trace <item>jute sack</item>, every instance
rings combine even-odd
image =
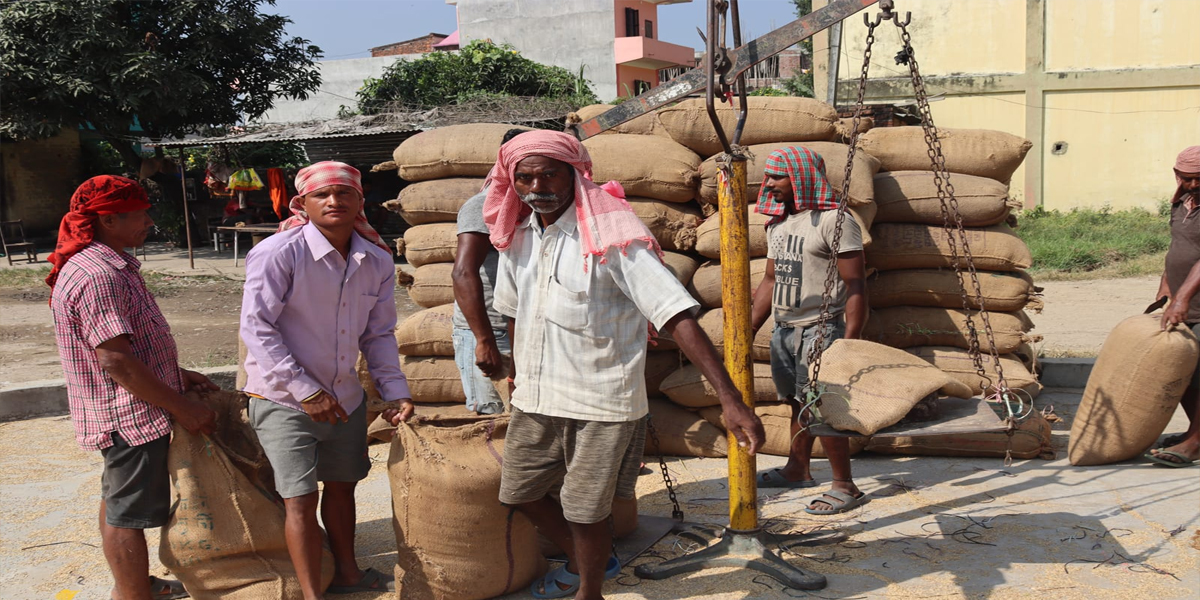
[[[447,304],[414,313],[400,323],[395,332],[400,354],[420,356],[454,356],[452,336],[453,328],[453,304]]]
[[[659,120],[658,112],[650,112],[602,132],[600,135],[624,134],[669,136]],[[579,108],[575,113],[581,121],[587,121],[613,108],[615,105],[603,104],[595,104]]]
[[[660,386],[661,391],[676,404],[690,408],[700,408],[720,405],[715,390],[703,376],[695,365],[688,364],[667,377]],[[771,376],[770,365],[763,363],[753,363],[753,373],[756,402],[768,402],[777,400],[774,384]]]
[[[413,226],[441,222],[452,223],[456,222],[458,212],[463,204],[482,189],[484,178],[467,178],[463,177],[424,181],[410,184],[400,191],[398,198],[384,203],[385,208],[400,215],[406,222]]]
[[[813,99],[796,97],[748,97],[748,110],[752,116],[746,123],[740,143],[750,146],[772,142],[787,142],[829,140],[837,138],[836,121],[838,117],[832,106]],[[704,99],[690,99],[658,110],[659,120],[673,139],[705,157],[721,153],[723,149],[707,112]],[[738,112],[732,105],[718,103],[716,111],[725,132],[732,132],[736,124]]]
[[[853,130],[853,117],[839,118],[834,124],[837,135],[836,140],[841,143],[849,144],[852,138]],[[875,123],[873,117],[864,116],[860,118],[858,132],[861,134],[874,128]]]
[[[455,260],[457,245],[457,223],[432,223],[424,225],[413,226],[407,230],[404,236],[405,258],[413,267],[418,267],[432,263],[451,263]]]
[[[247,383],[248,376],[245,367],[245,363],[248,353],[248,349],[243,339],[241,339],[240,330],[237,336],[238,350],[238,355],[237,370],[235,378],[235,389],[240,390],[244,389]]]
[[[650,230],[661,246],[663,250],[674,251],[690,251],[696,246],[696,230],[702,222],[703,218],[698,208],[690,204],[669,203],[647,198],[631,197],[627,199],[634,212]]]
[[[538,547],[535,527],[523,514],[498,502],[504,441],[509,419],[505,416],[430,419],[418,418],[400,426],[393,441],[388,463],[397,554],[396,578],[398,598],[415,600],[436,599],[473,600],[498,597],[525,588],[548,567]]]
[[[445,418],[476,417],[476,413],[467,408],[464,403],[436,403],[434,404],[422,404],[420,409],[415,413],[424,418],[434,420]],[[377,416],[369,422],[367,433],[369,443],[376,441],[391,443],[398,428],[383,419],[381,415]]]
[[[965,313],[960,309],[903,306],[873,310],[864,329],[862,338],[896,348],[907,348],[915,346],[949,346],[965,349],[969,347]],[[1023,311],[1010,312],[988,312],[997,352],[1003,354],[1015,352],[1022,343],[1033,339],[1027,334],[1034,326]],[[971,316],[977,330],[981,351],[990,352],[992,347],[983,331],[982,317],[977,312]]]
[[[873,243],[866,250],[867,266],[881,270],[953,267],[947,232],[940,226],[900,223],[879,223],[874,225],[872,232]],[[997,271],[1010,271],[1029,268],[1032,264],[1032,256],[1028,247],[1007,224],[1002,223],[984,228],[971,228],[965,230],[975,266],[978,270]],[[960,266],[967,267],[960,238],[955,234]]]
[[[677,351],[652,351],[647,353],[645,368],[645,377],[647,392],[650,397],[659,397],[663,394],[659,389],[662,383],[669,375],[682,367],[684,362],[682,354]]]
[[[899,171],[878,173],[874,178],[875,202],[878,206],[877,221],[884,222],[918,223],[941,226],[944,222],[941,210],[941,204],[932,172],[926,171]],[[1021,202],[1010,199],[1008,195],[1008,186],[992,179],[954,173],[949,180],[954,189],[959,213],[966,227],[985,227],[1005,221],[1013,210],[1020,210]]]
[[[613,539],[618,540],[629,536],[637,530],[638,520],[638,511],[637,498],[624,498],[614,495],[611,506],[612,532]],[[564,552],[555,544],[539,532],[537,536],[538,540],[539,552],[547,558],[554,558],[563,556]],[[559,500],[558,492],[553,492],[551,496]]]
[[[965,349],[942,346],[919,346],[904,349],[910,353],[932,364],[948,375],[968,386],[975,395],[984,394],[989,383],[979,376],[969,355]],[[1042,390],[1042,386],[1037,379],[1014,354],[1001,354],[1000,363],[1009,387],[1027,392],[1030,399],[1036,398]],[[981,357],[986,372],[991,381],[991,385],[998,383],[995,365],[990,354],[984,352]]]
[[[510,129],[529,129],[508,124],[475,123],[448,126],[421,132],[405,140],[393,151],[393,159],[399,166],[399,174],[402,179],[413,182],[452,177],[485,177],[493,165],[504,135]]]
[[[721,264],[716,261],[709,261],[700,266],[691,280],[688,290],[704,308],[719,308],[722,304],[722,281]],[[751,293],[752,295],[765,276],[767,261],[766,257],[750,260],[750,278]]]
[[[1051,440],[1051,425],[1037,410],[1021,422],[1011,437],[1005,432],[942,435],[911,437],[872,437],[865,448],[869,452],[894,455],[1004,458],[1010,449],[1013,458],[1053,460],[1057,455]]]
[[[724,433],[696,413],[676,406],[668,401],[657,399],[649,399],[650,419],[657,435],[652,435],[647,431],[644,454],[648,456],[667,455],[672,456],[721,457],[727,456],[727,441]],[[658,445],[654,444],[657,437]]]
[[[689,255],[673,252],[666,251],[662,257],[663,263],[681,284],[685,286],[689,285],[700,264],[698,260]]]
[[[938,128],[938,133],[948,172],[989,178],[1007,184],[1031,147],[1031,142],[1018,136],[995,130]],[[873,128],[860,137],[860,148],[879,159],[884,171],[930,171],[931,163],[927,153],[928,148],[922,126]]]
[[[967,387],[926,362],[901,350],[862,340],[838,339],[823,354],[819,381],[826,386],[819,410],[824,421],[835,429],[869,435],[898,422],[922,399],[935,392],[957,397],[968,397],[972,394]]]
[[[698,323],[714,345],[719,355],[724,356],[724,318],[723,309],[719,307],[704,312],[698,319]],[[752,341],[751,354],[752,360],[766,363],[770,363],[770,344],[774,328],[773,317],[768,317],[768,321],[760,328]]]
[[[300,597],[302,592],[289,555],[284,532],[285,510],[276,497],[271,468],[245,415],[243,396],[225,391],[200,393],[188,392],[189,399],[201,401],[217,412],[217,429],[213,436],[194,435],[176,424],[168,455],[168,466],[177,500],[170,518],[162,530],[159,552],[160,562],[182,582],[193,599],[271,600]],[[322,548],[322,586],[327,586],[333,579],[333,557],[327,548]]]
[[[777,142],[749,146],[751,156],[747,163],[747,178],[748,200],[752,204],[756,201],[760,192],[767,160],[771,153],[781,148],[792,146],[806,148],[820,155],[824,160],[826,167],[826,177],[837,193],[841,193],[849,147],[838,142],[811,142],[797,143]],[[872,203],[876,194],[874,179],[880,168],[879,160],[864,152],[856,152],[849,193],[850,206],[859,206]],[[714,204],[718,202],[718,156],[712,156],[700,165],[700,180],[699,197],[701,203]]]
[[[1161,314],[1134,316],[1121,322],[1108,336],[1094,366],[1072,424],[1068,449],[1070,464],[1082,466],[1107,464],[1137,457],[1151,447],[1170,420],[1196,368],[1199,354],[1196,337],[1187,327],[1176,326],[1164,332],[1161,328]]]
[[[406,376],[415,404],[465,402],[466,398],[459,371],[453,357],[427,356],[401,356],[400,362],[402,370]]]
[[[766,437],[763,446],[759,447],[758,453],[780,456],[789,456],[792,439],[791,429],[792,409],[788,403],[775,403],[756,404],[755,411],[763,424]],[[709,407],[699,410],[702,417],[723,431],[727,430],[721,407]],[[853,437],[849,439],[851,456],[863,450],[867,442],[866,438]],[[811,455],[818,458],[827,458],[821,440],[818,436],[814,441]]]
[[[706,258],[720,259],[720,213],[714,213],[706,219],[696,230],[697,237],[695,251]],[[749,209],[748,224],[748,239],[749,247],[748,251],[751,258],[765,257],[767,253],[767,235],[765,227],[768,221],[768,217],[755,212],[752,204]]]
[[[413,302],[425,308],[430,308],[454,302],[452,272],[454,263],[443,262],[427,264],[418,267],[412,275],[412,282],[408,286],[408,292]]]
[[[961,308],[964,304],[958,278],[952,268],[941,269],[924,269],[879,271],[868,277],[868,301],[871,308],[884,308],[896,306],[919,306],[953,308]],[[968,289],[967,297],[969,306],[974,309],[1009,312],[1024,309],[1040,311],[1043,305],[1039,288],[1034,285],[1031,277],[1023,271],[1001,272],[977,271],[981,292],[981,298],[975,297],[969,273],[963,272],[963,281]]]
[[[627,196],[637,196],[672,202],[689,202],[694,198],[698,184],[698,170],[702,159],[697,154],[666,137],[640,135],[617,134],[589,138],[583,142],[593,162],[593,179],[598,182],[613,180],[621,182]]]

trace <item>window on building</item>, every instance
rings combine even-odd
[[[644,20],[644,32],[645,37],[650,38],[654,38],[653,27],[653,23],[649,20]]]
[[[636,37],[640,36],[639,29],[640,22],[639,17],[639,11],[631,8],[625,8],[625,23],[626,37]]]
[[[634,84],[633,89],[634,95],[639,95],[649,90],[652,86],[650,82],[642,80],[634,80]]]

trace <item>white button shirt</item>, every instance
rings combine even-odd
[[[597,255],[584,258],[574,206],[543,231],[535,213],[517,228],[510,248],[501,252],[493,305],[501,313],[516,320],[513,353],[516,364],[516,385],[511,404],[525,412],[583,420],[617,422],[637,420],[649,412],[644,374],[649,322],[659,329],[682,311],[696,311],[699,305],[644,242],[634,242],[625,249],[609,248],[603,263]]]

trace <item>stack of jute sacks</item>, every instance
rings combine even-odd
[[[860,137],[860,149],[879,159],[882,171],[875,176],[874,195],[877,208],[871,244],[866,250],[870,315],[863,338],[905,350],[933,364],[970,388],[974,394],[984,394],[988,381],[979,376],[970,357],[963,296],[955,269],[922,127],[873,128]],[[1025,311],[1041,311],[1040,291],[1025,270],[1033,264],[1027,245],[1014,233],[1015,218],[1011,211],[1020,205],[1009,197],[1009,182],[1030,147],[1030,142],[1014,135],[990,130],[940,129],[939,136],[981,290],[981,299],[974,297],[961,243],[956,246],[968,291],[967,302],[972,311],[986,309],[1004,374],[1010,387],[1027,393],[1030,401],[1042,391],[1034,372],[1031,330],[1033,326]],[[929,437],[871,441],[870,450],[933,454],[955,444]],[[988,378],[996,384],[996,371],[980,314],[973,314]],[[1028,422],[1040,441],[1050,426],[1036,417]],[[1032,447],[1024,454],[1045,455],[1045,448]],[[938,445],[936,452],[925,446]]]

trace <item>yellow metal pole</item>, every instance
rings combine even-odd
[[[722,275],[722,305],[724,309],[724,346],[726,367],[745,404],[754,409],[754,383],[751,358],[751,293],[748,248],[748,211],[746,178],[747,160],[741,153],[732,155],[729,168],[719,185],[720,237],[720,252]],[[756,478],[756,460],[729,435],[729,451],[730,529],[740,531],[758,529]]]

